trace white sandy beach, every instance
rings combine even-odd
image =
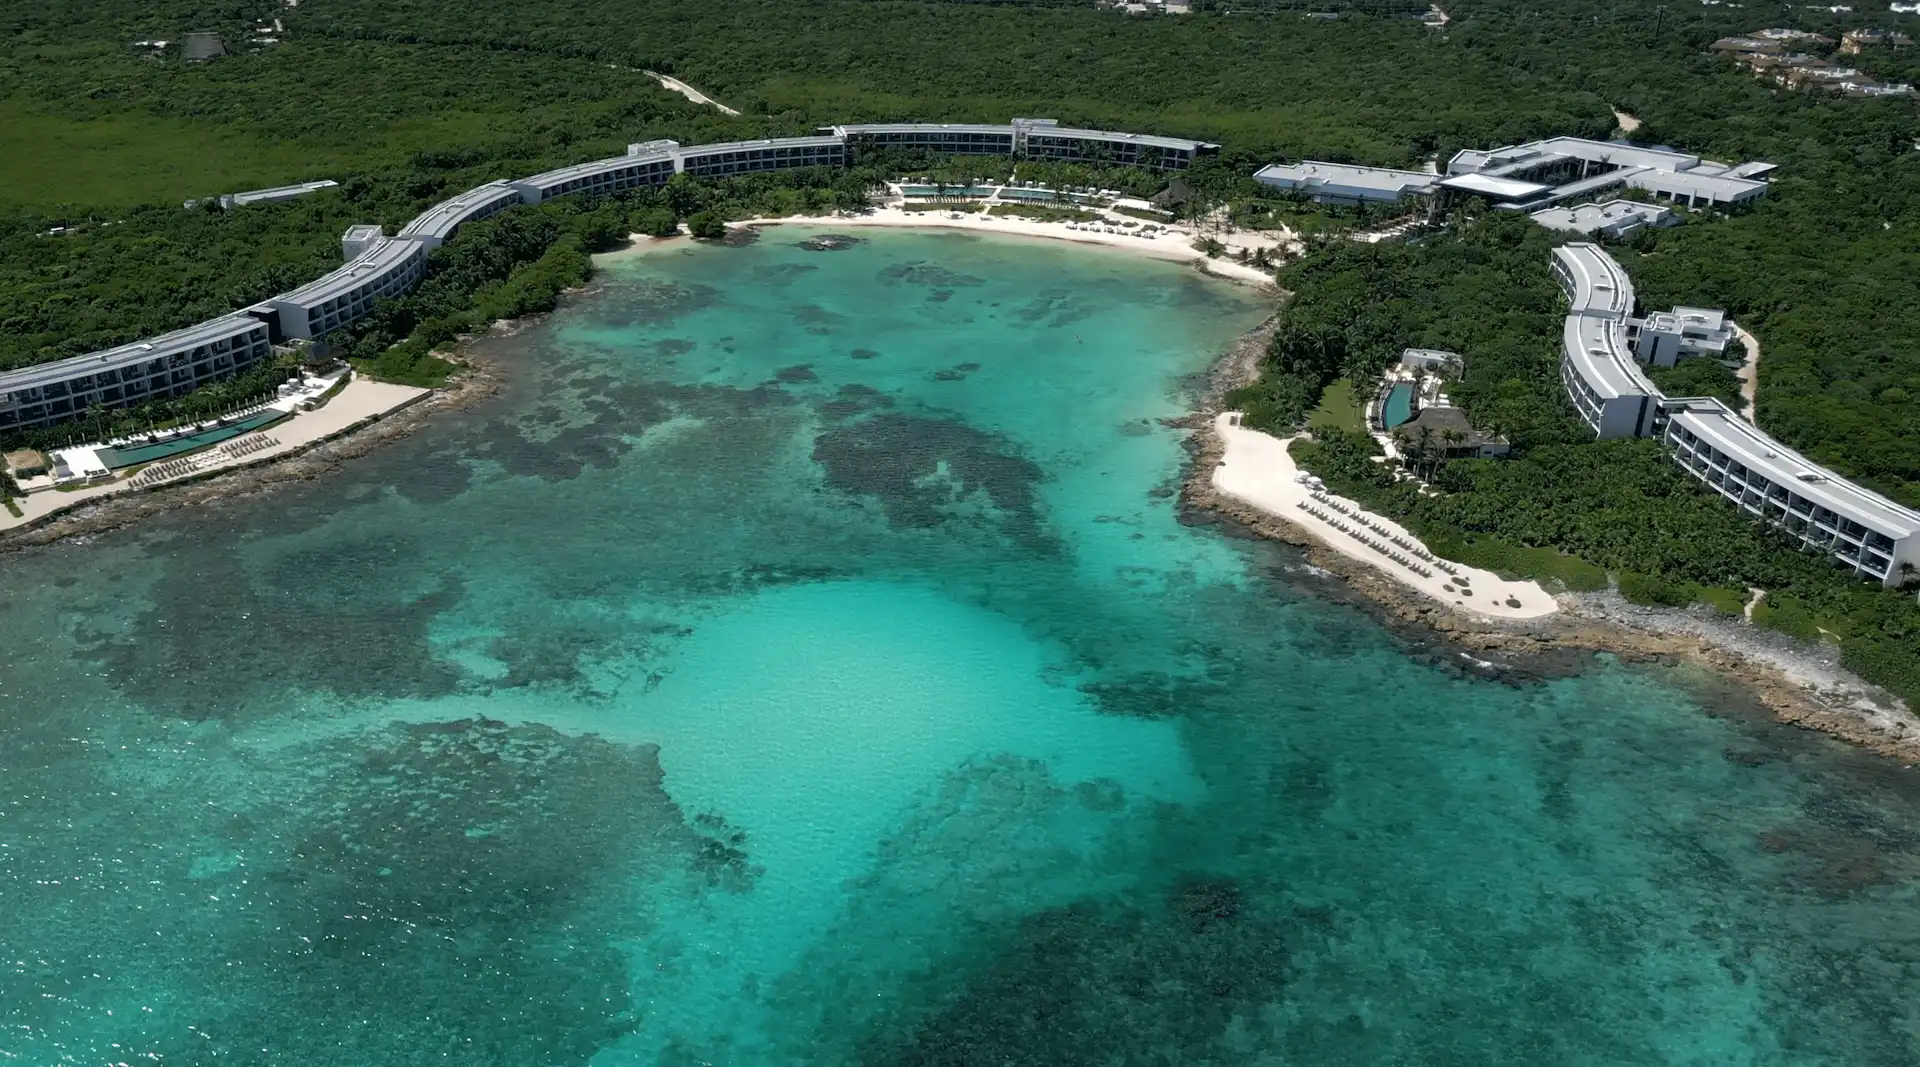
[[[316,410],[296,413],[260,431],[233,440],[231,449],[217,446],[196,453],[170,478],[150,480],[136,486],[131,478],[121,477],[67,491],[52,489],[33,492],[15,502],[23,512],[20,518],[0,509],[0,531],[24,526],[65,508],[137,489],[157,486],[218,471],[231,470],[278,458],[339,434],[361,422],[402,408],[429,394],[431,390],[381,383],[355,375],[341,391]]]
[[[936,228],[1070,241],[1119,249],[1164,260],[1198,263],[1203,271],[1230,280],[1260,286],[1273,286],[1272,273],[1228,258],[1237,250],[1266,248],[1276,253],[1284,253],[1290,233],[1229,232],[1218,237],[1229,253],[1212,259],[1192,246],[1196,234],[1182,227],[1169,227],[1157,238],[1144,237],[1132,232],[1109,233],[1088,229],[1069,229],[1065,222],[1046,222],[1018,216],[924,210],[911,212],[891,204],[856,215],[807,215],[753,219],[729,224],[738,228],[791,224],[843,229],[867,227]]]
[[[1331,515],[1334,510],[1314,503],[1312,489],[1296,480],[1299,471],[1289,453],[1292,438],[1278,438],[1240,426],[1238,413],[1224,413],[1215,418],[1214,429],[1223,444],[1222,460],[1211,475],[1214,488],[1304,529],[1333,550],[1373,566],[1392,579],[1455,608],[1492,618],[1511,619],[1538,618],[1560,610],[1557,601],[1537,583],[1508,581],[1491,572],[1456,564],[1452,575],[1436,567],[1424,576],[1367,546],[1354,535],[1300,506],[1305,503]],[[1420,541],[1396,522],[1364,511],[1354,502],[1326,492],[1329,498],[1353,514],[1424,550]],[[1351,518],[1340,519],[1346,526],[1358,525]],[[1509,606],[1509,598],[1520,606]]]

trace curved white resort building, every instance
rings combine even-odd
[[[494,180],[430,207],[390,238],[376,225],[353,226],[342,236],[344,266],[299,288],[197,326],[94,353],[0,373],[0,433],[45,426],[77,418],[93,407],[123,407],[175,396],[236,373],[269,356],[272,342],[317,338],[360,320],[379,302],[410,290],[425,275],[428,253],[452,238],[460,226],[515,206],[568,195],[598,196],[663,185],[677,174],[724,177],[795,168],[849,165],[861,149],[894,149],[1181,169],[1219,146],[1189,139],[1064,127],[1050,119],[1016,119],[1008,125],[905,123],[834,126],[809,136],[685,146],[667,139],[630,144],[625,155],[582,163],[515,180]]]
[[[1666,353],[1692,345],[1709,354],[1726,343],[1718,313],[1691,308],[1634,319],[1635,300],[1632,283],[1618,263],[1599,246],[1579,242],[1554,249],[1551,268],[1570,304],[1563,328],[1561,376],[1575,409],[1599,438],[1661,437],[1678,465],[1747,513],[1764,520],[1865,578],[1889,585],[1900,585],[1908,576],[1902,565],[1920,568],[1920,513],[1840,477],[1764,434],[1717,398],[1666,398],[1641,370],[1641,360],[1666,362]]]

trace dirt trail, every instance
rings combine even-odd
[[[1760,356],[1760,344],[1754,336],[1739,325],[1730,323],[1730,327],[1740,339],[1746,350],[1746,357],[1743,366],[1735,373],[1741,383],[1742,417],[1751,424],[1755,424],[1757,385],[1757,368]]]
[[[682,95],[694,103],[711,106],[723,113],[732,116],[740,116],[739,111],[722,104],[693,87],[675,78],[652,71],[642,72],[658,81],[664,88]]]

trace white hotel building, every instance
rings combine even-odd
[[[1078,162],[1172,170],[1188,169],[1196,159],[1218,151],[1219,145],[1185,138],[1063,127],[1053,119],[1016,118],[1009,124],[965,124],[897,123],[837,125],[822,131],[843,140],[854,155],[864,148],[906,148],[946,154],[995,155],[1054,162]]]
[[[1658,436],[1668,445],[1675,463],[1746,512],[1785,531],[1863,577],[1898,586],[1909,577],[1904,567],[1920,568],[1920,513],[1845,480],[1764,434],[1716,398],[1667,398],[1643,375],[1635,356],[1656,361],[1674,345],[1690,345],[1682,354],[1713,355],[1716,341],[1724,351],[1726,328],[1720,313],[1688,308],[1635,320],[1632,283],[1611,256],[1593,244],[1573,244],[1554,249],[1552,269],[1570,303],[1563,329],[1561,377],[1576,410],[1600,438]]]
[[[837,126],[811,136],[687,146],[665,139],[629,145],[626,155],[578,164],[517,180],[489,182],[428,208],[392,237],[371,224],[352,227],[342,237],[344,265],[319,279],[240,312],[141,342],[0,374],[0,432],[38,427],[75,418],[93,406],[121,407],[174,396],[237,372],[270,355],[270,345],[285,339],[316,339],[364,318],[379,302],[409,291],[425,275],[429,253],[452,238],[461,226],[512,207],[567,195],[607,195],[664,184],[678,173],[711,179],[802,167],[846,166],[860,146],[917,148],[940,153],[983,154],[1182,169],[1219,146],[1187,139],[1063,127],[1047,119],[1016,119],[1008,125],[910,123]],[[273,199],[331,185],[331,182],[240,195],[256,199]]]
[[[178,396],[247,368],[270,355],[268,326],[249,315],[230,315],[172,333],[94,353],[43,364],[0,375],[0,433],[34,428],[82,417],[91,407],[118,408]]]
[[[1643,147],[1620,142],[1561,137],[1489,150],[1462,150],[1449,159],[1446,176],[1435,183],[1441,192],[1486,197],[1499,209],[1534,212],[1560,203],[1590,199],[1606,191],[1623,188],[1645,191],[1655,198],[1690,207],[1714,209],[1746,204],[1764,195],[1768,187],[1763,178],[1776,168],[1760,161],[1730,166],[1671,149]]]

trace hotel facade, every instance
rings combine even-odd
[[[1820,552],[1861,577],[1891,586],[1903,584],[1920,565],[1920,513],[1851,482],[1764,434],[1717,398],[1668,398],[1640,371],[1640,361],[1660,363],[1685,344],[1684,355],[1713,357],[1724,351],[1728,329],[1720,312],[1688,307],[1635,320],[1633,287],[1624,270],[1597,245],[1577,243],[1554,249],[1551,269],[1568,300],[1560,366],[1562,380],[1574,408],[1599,438],[1656,437],[1664,442],[1677,465],[1743,511],[1785,532],[1808,550]]]
[[[36,428],[76,418],[95,407],[123,407],[171,397],[237,373],[267,357],[274,342],[318,338],[361,320],[381,302],[410,291],[426,273],[429,254],[454,236],[461,226],[515,206],[571,195],[602,196],[665,184],[677,174],[719,178],[797,168],[849,166],[863,149],[908,148],[946,154],[993,155],[1181,170],[1219,146],[1191,139],[1063,127],[1053,120],[1017,118],[1007,125],[908,123],[833,126],[811,136],[685,146],[669,139],[630,144],[625,155],[582,163],[515,180],[492,181],[431,206],[389,238],[379,226],[355,225],[342,236],[343,266],[320,278],[233,314],[147,340],[0,374],[0,432]],[[258,192],[259,200],[296,189],[305,194],[333,183],[312,184]]]

